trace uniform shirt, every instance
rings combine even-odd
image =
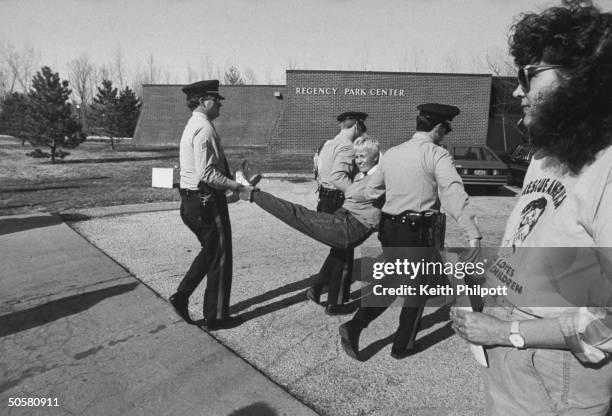
[[[197,190],[200,181],[212,188],[220,190],[230,189],[228,168],[226,159],[220,143],[220,139],[213,125],[202,112],[194,110],[183,132],[180,143],[180,187],[184,189]]]
[[[612,355],[612,146],[601,151],[594,162],[585,168],[577,175],[571,174],[555,157],[539,152],[534,156],[526,174],[522,191],[507,224],[500,252],[486,280],[495,285],[505,282],[508,295],[503,298],[519,309],[537,317],[557,319],[567,344],[578,359],[584,362],[599,362]]]
[[[464,189],[462,181],[454,166],[452,158],[447,150],[433,143],[432,139],[425,133],[417,132],[411,139],[388,150],[381,159],[379,170],[375,173],[369,183],[367,194],[368,198],[374,200],[386,192],[386,201],[381,211],[394,216],[408,210],[419,212],[429,210],[434,208],[439,198],[446,212],[455,219],[467,235],[469,239],[480,238],[481,235],[474,221],[474,216],[469,205],[469,198]]]
[[[377,229],[380,221],[380,210],[372,205],[374,201],[366,196],[366,190],[369,182],[379,167],[374,165],[365,175],[360,173],[356,177],[353,183],[349,186],[345,192],[345,200],[342,207],[348,211],[360,222],[370,229]]]
[[[342,129],[338,135],[333,139],[326,142],[321,149],[318,159],[318,165],[319,181],[322,186],[326,188],[335,189],[345,192],[352,182],[354,153],[353,145],[354,127],[347,129]]]

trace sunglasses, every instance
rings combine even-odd
[[[561,68],[565,67],[565,65],[527,65],[518,69],[518,73],[517,76],[519,85],[524,93],[528,93],[530,89],[530,82],[533,77],[539,73],[552,69]]]

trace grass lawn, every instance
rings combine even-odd
[[[21,146],[21,141],[5,136],[0,136],[0,216],[40,211],[59,212],[69,209],[126,204],[180,200],[177,190],[151,188],[151,168],[156,167],[178,167],[178,149],[153,151],[136,151],[125,143],[119,143],[112,152],[107,142],[85,142],[75,149],[67,149],[71,154],[63,160],[59,160],[53,164],[44,158],[33,158],[25,155],[34,149],[28,144]],[[232,148],[226,150],[230,164],[235,169],[244,158],[251,160],[254,166],[263,172],[306,173],[312,171],[312,159],[310,155],[289,155],[277,156],[267,154],[265,150]],[[175,169],[175,182],[178,182],[178,169]]]

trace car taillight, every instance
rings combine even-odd
[[[466,175],[469,174],[469,170],[467,169],[462,169],[462,174]]]
[[[500,175],[500,171],[497,169],[493,169],[492,173],[495,177],[496,176]]]

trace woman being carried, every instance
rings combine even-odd
[[[374,206],[375,201],[365,197],[365,191],[371,175],[377,167],[379,156],[379,142],[366,134],[354,140],[355,160],[360,172],[345,193],[345,201],[341,208],[332,214],[310,210],[303,206],[286,201],[245,183],[245,187],[240,192],[240,198],[256,204],[293,228],[314,239],[333,248],[346,249],[356,247],[366,240],[373,232],[377,230],[380,219],[380,209]]]

